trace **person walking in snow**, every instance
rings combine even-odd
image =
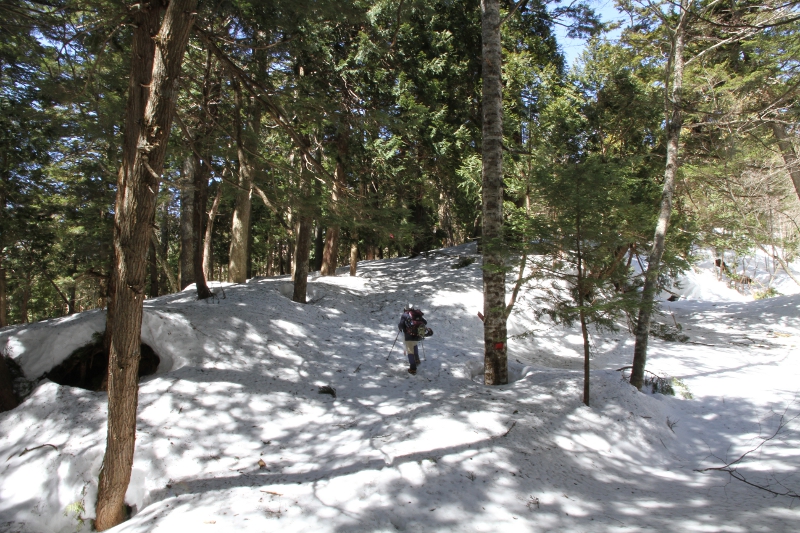
[[[399,330],[403,332],[404,336],[404,353],[408,356],[409,366],[408,372],[415,376],[417,367],[420,363],[418,348],[418,343],[428,336],[433,334],[432,330],[426,327],[427,321],[423,317],[423,313],[419,310],[414,308],[413,304],[408,304],[405,308],[398,325]]]

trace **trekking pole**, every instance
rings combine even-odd
[[[398,333],[393,343],[392,347],[390,351],[389,356],[387,356],[386,360],[388,360],[393,350],[395,343],[396,345],[396,341],[399,337],[399,332],[400,334],[399,330]]]
[[[423,356],[423,360],[426,361],[427,361],[426,355],[425,354],[424,345],[424,341],[419,343],[422,345]]]

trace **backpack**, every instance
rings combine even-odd
[[[428,328],[426,328],[427,321],[423,318],[423,314],[420,310],[412,309],[405,312],[403,316],[403,332],[410,335],[418,337],[423,337],[430,336]]]

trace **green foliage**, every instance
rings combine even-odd
[[[765,299],[774,297],[782,295],[773,287],[769,287],[765,289],[760,291],[754,291],[753,296],[755,300]]]

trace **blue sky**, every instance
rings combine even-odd
[[[564,53],[567,65],[571,66],[584,49],[585,41],[581,39],[572,39],[566,36],[566,29],[562,26],[557,25],[555,31],[558,42]],[[624,18],[616,9],[614,0],[589,0],[589,4],[594,8],[604,22],[615,20],[624,20]]]

